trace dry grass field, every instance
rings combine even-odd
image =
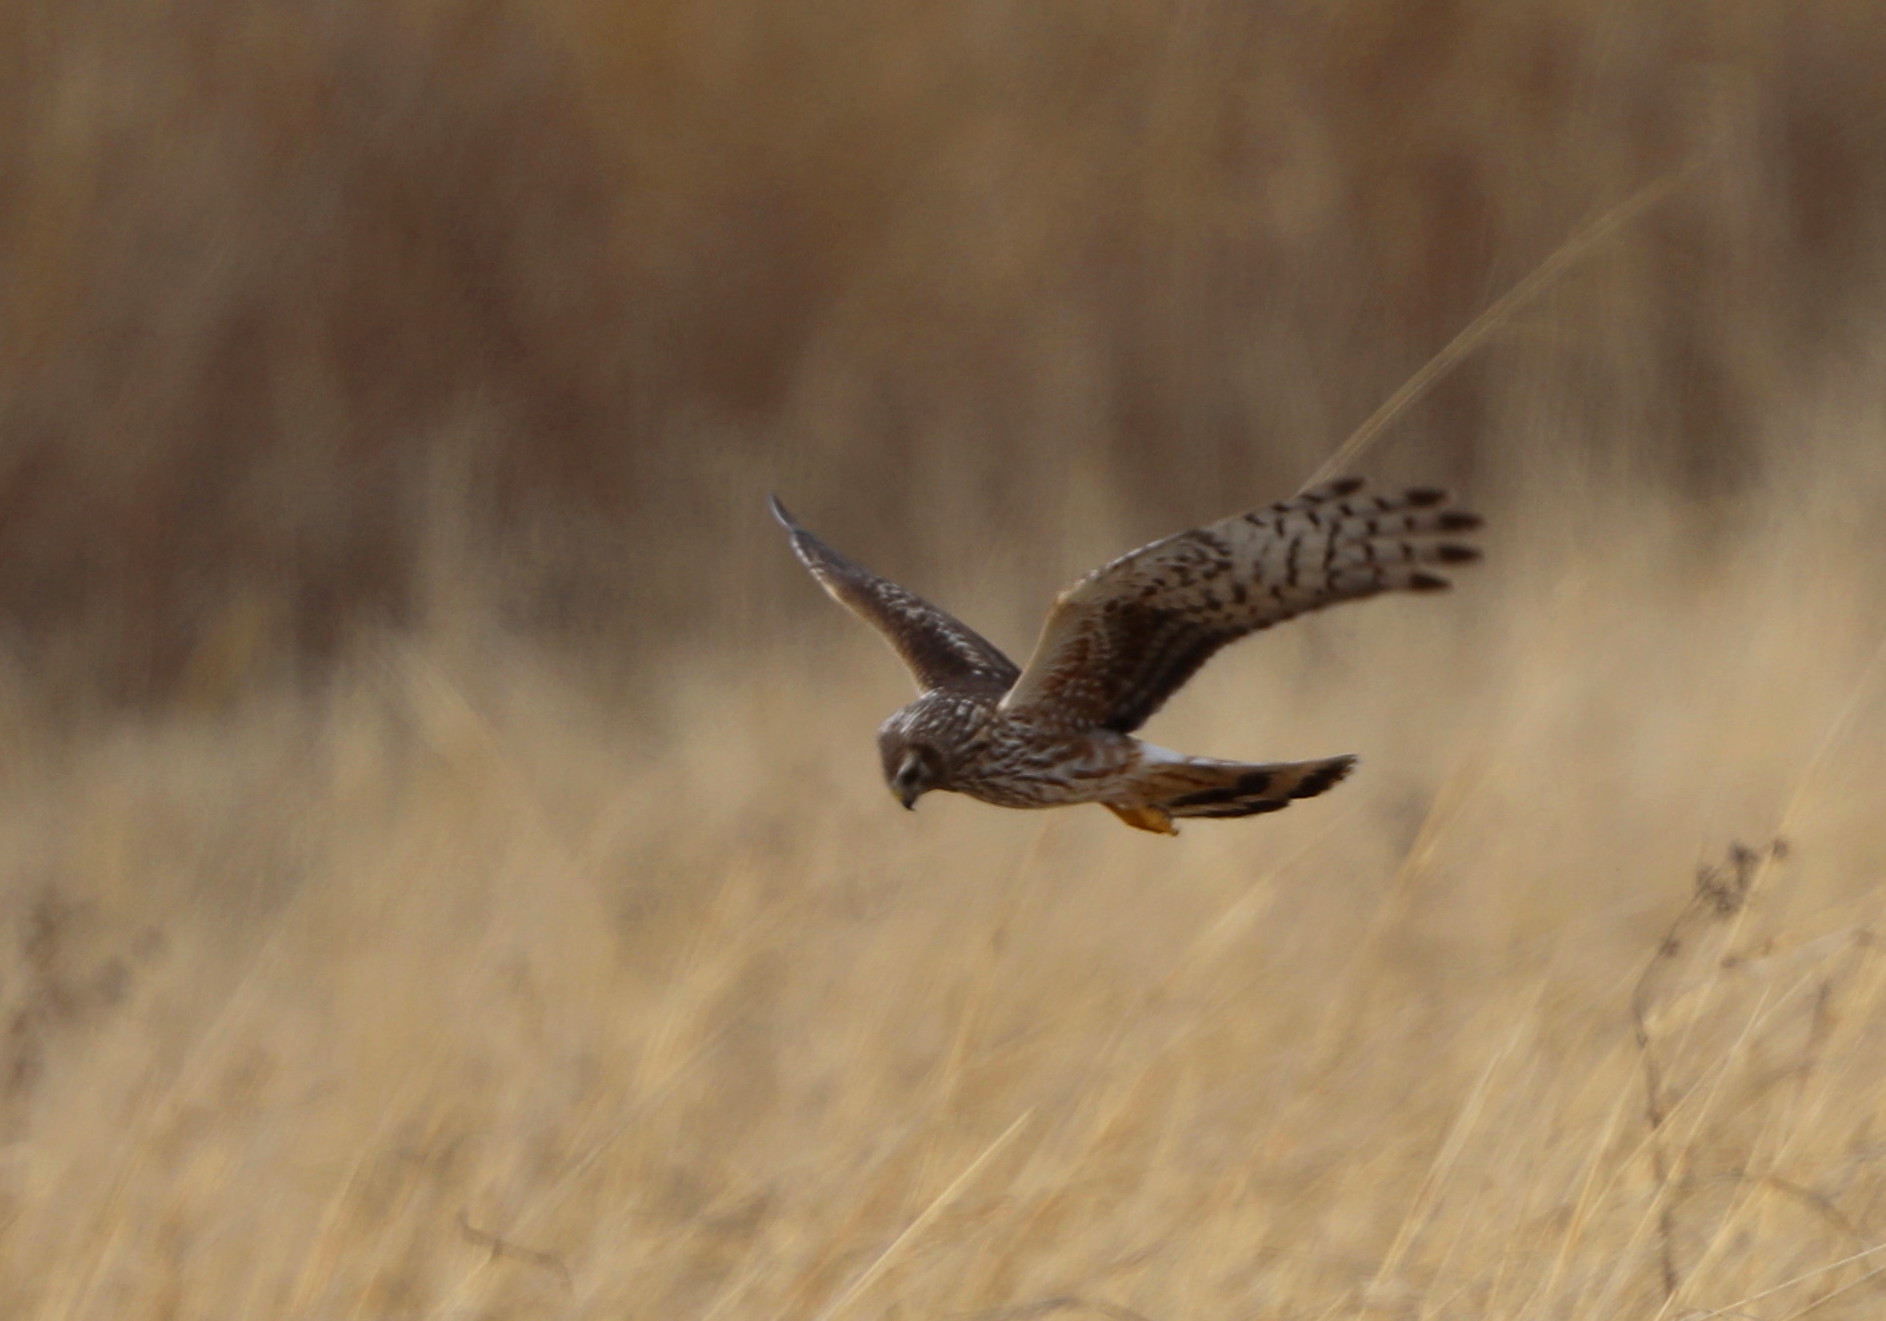
[[[909,1318],[1320,1321],[1860,1321],[1886,1314],[1886,187],[1886,27],[1866,3],[1191,5],[366,0],[116,0],[0,10],[0,1316],[65,1321],[148,1319]],[[1167,746],[1258,759],[1360,753],[1353,781],[1277,816],[1145,836],[1096,808],[1012,813],[937,794],[906,815],[880,784],[870,732],[907,689],[883,647],[804,579],[763,506],[772,488],[829,539],[1024,651],[1055,589],[1137,541],[1286,494],[1505,292],[1550,271],[1349,465],[1384,481],[1448,481],[1488,515],[1487,558],[1451,595],[1346,606],[1227,651],[1147,731]]]
[[[48,730],[10,693],[3,849],[8,889],[4,1311],[27,1317],[908,1316],[1872,1317],[1883,1304],[1886,844],[1877,786],[1886,770],[1886,600],[1869,560],[1886,489],[1874,469],[1868,494],[1806,486],[1738,513],[1730,547],[1699,560],[1665,506],[1510,519],[1493,534],[1494,562],[1452,598],[1369,604],[1233,650],[1155,728],[1179,746],[1291,756],[1357,750],[1364,769],[1342,792],[1257,823],[1192,823],[1177,841],[1130,833],[1098,809],[1009,814],[945,796],[906,816],[877,783],[869,729],[902,692],[893,664],[834,609],[760,656],[715,656],[644,675],[647,702],[625,705],[527,646],[448,627],[364,643],[319,694],[263,688],[228,709]]]

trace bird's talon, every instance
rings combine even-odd
[[[1104,805],[1129,826],[1150,832],[1170,836],[1179,833],[1169,812],[1157,807],[1129,807],[1109,803]]]

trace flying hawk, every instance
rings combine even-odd
[[[1468,563],[1481,557],[1477,547],[1449,538],[1481,527],[1479,516],[1450,506],[1447,492],[1421,487],[1390,495],[1364,495],[1360,478],[1332,481],[1274,505],[1157,540],[1090,573],[1058,596],[1027,667],[1019,668],[995,646],[941,609],[839,555],[794,520],[775,496],[771,510],[788,531],[798,557],[830,595],[880,631],[910,669],[922,694],[883,723],[877,737],[885,779],[907,809],[930,789],[956,791],[998,806],[1028,808],[1098,802],[1136,828],[1174,835],[1176,818],[1229,818],[1274,811],[1335,786],[1355,764],[1351,755],[1297,763],[1252,764],[1185,756],[1131,736],[1213,653],[1238,638],[1314,609],[1395,590],[1437,591],[1450,581],[1429,566]]]

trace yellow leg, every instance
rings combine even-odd
[[[1178,831],[1169,813],[1158,807],[1131,807],[1108,803],[1106,807],[1128,825],[1142,830],[1165,835],[1176,835]]]

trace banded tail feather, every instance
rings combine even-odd
[[[1320,795],[1345,778],[1357,761],[1352,755],[1301,762],[1256,764],[1196,758],[1153,762],[1131,780],[1130,788],[1134,801],[1131,805],[1106,804],[1127,824],[1156,833],[1176,834],[1176,818],[1238,818],[1281,810],[1293,801]]]

